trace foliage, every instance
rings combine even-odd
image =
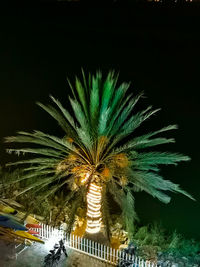
[[[168,249],[161,254],[162,256],[164,255],[165,257],[170,256],[176,259],[180,259],[185,258],[189,261],[188,262],[196,264],[200,264],[200,243],[193,239],[184,239],[183,237],[179,239],[179,241],[176,246],[172,247],[169,245]]]
[[[156,262],[162,266],[163,263],[169,261],[171,264],[174,263],[180,264],[177,266],[192,266],[195,264],[200,264],[200,242],[193,239],[187,239],[175,231],[171,233],[165,230],[160,223],[156,223],[145,226],[142,226],[137,228],[133,237],[133,242],[130,242],[128,248],[123,250],[124,252],[138,256],[139,256],[143,259],[148,260],[152,262]],[[122,261],[119,266],[129,266],[130,262]],[[132,254],[131,247],[133,247],[133,252]]]
[[[155,223],[147,226],[143,226],[139,228],[138,228],[133,237],[134,242],[140,247],[148,245],[150,245],[155,247],[159,250],[157,251],[166,249],[166,244],[167,246],[166,239],[166,234],[164,230],[161,225],[162,224]],[[175,233],[173,236],[174,239],[175,235]]]
[[[51,197],[62,192],[65,197],[64,206],[71,205],[71,210],[69,231],[71,231],[77,209],[81,203],[85,203],[88,189],[91,182],[99,184],[104,188],[101,210],[104,224],[109,228],[109,213],[109,193],[118,204],[123,213],[124,223],[131,239],[134,233],[134,221],[138,219],[135,210],[134,192],[144,191],[163,202],[167,203],[171,200],[165,191],[180,192],[193,200],[192,196],[183,190],[177,185],[168,180],[164,180],[159,174],[159,165],[176,164],[181,161],[188,161],[189,157],[178,153],[164,152],[145,152],[143,149],[174,142],[174,138],[156,137],[156,135],[171,130],[177,129],[177,125],[170,125],[138,137],[134,131],[151,116],[157,113],[159,109],[154,109],[150,106],[143,110],[133,114],[133,110],[143,93],[134,96],[128,92],[129,84],[125,83],[117,86],[118,76],[113,72],[109,72],[106,78],[102,77],[101,71],[94,75],[89,74],[88,79],[83,72],[83,82],[76,78],[74,87],[69,83],[74,98],[69,97],[73,115],[57,100],[51,96],[54,105],[37,104],[53,117],[64,131],[63,137],[58,137],[39,131],[28,132],[20,131],[17,136],[6,137],[6,143],[22,143],[23,147],[8,149],[9,153],[15,152],[17,155],[26,154],[31,157],[6,165],[11,166],[22,166],[23,174],[13,181],[7,181],[8,185],[19,182],[24,184],[17,193],[16,197],[31,192],[32,196],[36,196],[38,203],[48,202]],[[109,237],[109,229],[106,233]]]
[[[172,233],[167,232],[162,226],[162,225],[158,223],[154,223],[146,226],[139,227],[134,235],[133,240],[137,247],[137,254],[145,259],[152,260],[157,255],[164,255],[167,259],[167,254],[174,258],[179,258],[183,257],[197,259],[198,255],[200,252],[200,243],[192,239],[186,239],[180,234],[175,231]]]
[[[19,204],[17,208],[18,212],[22,212],[27,215],[30,214],[35,214],[40,215],[40,221],[47,224],[54,226],[60,226],[61,222],[68,222],[69,218],[70,217],[66,215],[70,213],[69,212],[70,206],[63,206],[66,200],[62,191],[59,195],[55,194],[51,198],[45,199],[40,203],[40,197],[30,193],[32,192],[27,192],[18,196],[17,195],[20,190],[25,186],[23,181],[11,183],[20,177],[23,174],[21,169],[16,169],[13,171],[8,171],[2,168],[1,167],[0,178],[1,176],[0,191],[1,199],[13,200]],[[10,204],[12,207],[12,200]],[[14,204],[14,209],[16,207]],[[23,223],[23,218],[22,221]]]

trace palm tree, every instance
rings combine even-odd
[[[109,201],[111,195],[121,209],[127,231],[131,237],[134,231],[134,221],[137,217],[134,206],[134,192],[144,191],[163,202],[168,203],[171,198],[164,191],[180,192],[193,200],[191,195],[184,191],[177,185],[168,180],[164,180],[159,174],[158,164],[176,164],[181,161],[188,161],[190,157],[176,153],[149,151],[144,152],[143,149],[174,142],[174,138],[156,137],[156,135],[170,130],[177,129],[177,125],[170,125],[156,131],[147,133],[141,136],[137,136],[133,133],[140,125],[160,109],[153,110],[151,106],[134,114],[132,113],[133,109],[143,93],[134,96],[128,92],[129,84],[123,83],[117,87],[118,76],[113,72],[109,72],[106,78],[103,78],[101,72],[97,72],[95,76],[90,74],[87,80],[83,71],[83,78],[82,82],[76,77],[74,88],[69,81],[69,84],[74,98],[69,97],[73,114],[64,108],[60,102],[51,96],[52,100],[57,107],[37,103],[55,119],[64,131],[63,138],[56,137],[37,130],[31,133],[20,131],[17,136],[7,137],[6,142],[24,143],[33,144],[33,148],[20,148],[8,149],[8,152],[31,154],[33,157],[13,163],[7,165],[23,165],[24,174],[14,182],[29,180],[28,186],[21,190],[20,195],[30,190],[42,201],[59,191],[66,191],[65,205],[72,202],[69,232],[74,222],[74,217],[79,206],[85,203],[87,222],[86,232],[91,233],[98,233],[104,225],[109,236],[109,214],[110,210]]]

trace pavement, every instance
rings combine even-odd
[[[1,257],[0,266],[3,267],[38,267],[43,266],[44,259],[47,254],[48,254],[50,249],[53,249],[53,247],[49,247],[43,244],[35,243],[34,244],[29,247],[28,247],[18,255],[17,259],[15,259],[15,255],[12,249],[12,253],[8,251],[10,251],[10,247],[4,247],[4,253],[2,253]],[[107,263],[90,256],[84,254],[73,250],[71,249],[67,249],[67,251],[68,257],[66,258],[64,254],[62,256],[59,262],[58,267],[112,267],[113,265]]]

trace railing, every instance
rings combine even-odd
[[[27,248],[29,247],[26,245],[26,241],[23,241],[25,242],[15,245],[15,257],[17,260],[18,255],[22,253],[20,252],[22,252]]]
[[[32,229],[39,232],[39,237],[45,240],[45,239],[48,240],[50,238],[55,238],[59,241],[62,238],[65,242],[66,247],[67,247],[80,252],[98,259],[109,263],[115,265],[125,260],[131,262],[131,263],[130,267],[158,267],[157,264],[149,262],[144,260],[139,257],[136,257],[133,255],[128,254],[120,250],[116,250],[112,248],[96,242],[77,236],[70,234],[65,234],[65,232],[56,228],[43,224],[41,224],[42,228],[36,229]]]

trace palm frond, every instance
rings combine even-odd
[[[183,161],[189,161],[190,159],[190,157],[178,153],[164,152],[144,152],[138,154],[136,160],[135,157],[135,153],[134,156],[133,166],[136,166],[144,164],[152,165],[163,164],[167,164],[165,165],[172,164],[177,165],[178,162]],[[131,156],[130,157],[131,159]]]
[[[87,131],[89,130],[87,126],[88,126],[88,122],[86,117],[79,102],[78,101],[71,98],[69,98],[70,102],[74,112],[75,117],[82,128],[83,129]]]
[[[12,184],[18,183],[25,180],[30,179],[34,180],[35,178],[40,177],[40,179],[43,179],[43,177],[47,177],[48,175],[48,178],[50,174],[52,175],[53,173],[53,176],[51,177],[55,178],[54,176],[55,170],[42,170],[40,171],[38,170],[34,172],[30,172],[26,174],[25,173],[20,175],[19,179],[18,177],[17,179],[4,181],[4,185],[2,186],[7,187],[10,186]],[[1,188],[2,185],[0,185]],[[50,178],[49,179],[50,181]]]
[[[110,104],[110,118],[112,118],[113,117],[115,112],[116,112],[118,107],[119,107],[121,103],[124,99],[126,93],[130,85],[130,83],[122,83],[116,91],[113,97],[113,99],[111,103]]]
[[[55,167],[60,161],[60,160],[53,158],[49,158],[39,157],[37,158],[36,158],[25,160],[14,162],[7,163],[6,166],[10,166],[22,164],[35,164],[44,165],[45,167],[50,165],[51,167],[54,163]]]
[[[39,196],[40,201],[44,200],[44,199],[49,197],[50,195],[55,194],[56,190],[57,191],[63,186],[67,183],[67,180],[63,181],[62,183],[58,184],[55,185],[50,187],[50,189],[43,191],[45,192],[39,195],[40,197]],[[50,183],[48,183],[44,186],[48,185],[48,187]],[[40,190],[41,190],[41,188],[37,189]],[[34,193],[36,193],[35,191]]]
[[[100,98],[99,93],[101,85],[101,82],[102,76],[100,72],[97,72],[96,77],[93,77],[92,80],[92,85],[90,97],[90,118],[91,124],[93,131],[97,136],[97,128],[99,116],[99,110],[100,102],[99,104]]]
[[[67,233],[71,233],[72,229],[75,219],[76,212],[78,208],[79,207],[80,207],[82,203],[85,190],[86,189],[81,188],[80,190],[79,188],[79,191],[75,193],[75,197],[73,199],[73,203],[71,209],[69,218],[70,218],[69,222],[68,223]]]
[[[127,231],[129,235],[129,237],[131,240],[134,233],[134,224],[135,220],[138,220],[138,217],[135,211],[135,201],[133,196],[130,190],[128,189],[126,194],[123,198],[122,200],[123,210],[123,215],[125,220],[126,226]]]
[[[62,112],[64,116],[68,122],[72,126],[75,131],[76,129],[76,127],[75,122],[73,118],[68,111],[64,108],[60,102],[61,101],[56,100],[53,96],[50,96],[50,97],[53,101],[59,108]]]
[[[174,138],[158,138],[148,139],[151,137],[158,134],[159,133],[171,130],[177,129],[177,125],[170,125],[165,127],[164,127],[159,130],[143,135],[136,137],[131,140],[127,141],[124,145],[116,148],[112,150],[112,153],[115,153],[128,152],[132,150],[142,149],[162,144],[173,143],[175,142]]]
[[[126,136],[133,132],[136,128],[137,128],[147,119],[154,114],[160,110],[161,109],[151,110],[148,113],[147,111],[152,108],[150,107],[145,110],[140,112],[139,112],[135,115],[134,115],[125,123],[124,124],[122,128],[121,134],[122,136]]]
[[[117,184],[113,181],[113,179],[110,180],[112,181],[109,181],[107,185],[108,189],[108,190],[112,196],[114,200],[119,206],[122,210],[122,200],[124,196],[124,193],[122,189],[121,191],[121,187],[119,188]]]
[[[37,102],[38,106],[39,106],[52,116],[58,123],[65,132],[69,135],[74,137],[74,133],[70,126],[63,117],[54,107],[50,106],[51,105],[46,106],[41,103]]]
[[[84,87],[82,85],[79,79],[76,76],[76,80],[75,82],[76,86],[76,90],[78,94],[80,102],[82,106],[86,117],[89,118],[88,109],[88,104],[90,103],[88,103]]]
[[[29,143],[38,144],[44,146],[50,147],[63,152],[66,152],[66,150],[71,151],[75,150],[74,149],[73,145],[68,142],[65,140],[46,134],[43,133],[39,131],[35,131],[34,133],[20,132],[17,133],[20,135],[7,137],[5,138],[5,142],[14,143],[12,142],[19,143]]]
[[[19,156],[21,154],[36,154],[43,155],[51,157],[56,157],[61,159],[63,158],[64,160],[64,154],[62,152],[51,149],[43,148],[24,148],[20,149],[7,149],[7,152],[10,153],[14,153]]]
[[[101,114],[99,120],[98,131],[98,135],[101,136],[106,134],[106,128],[108,124],[109,114],[110,110],[108,107],[108,109],[104,111],[105,112]]]
[[[44,184],[46,185],[48,181],[48,184],[50,184],[50,182],[54,181],[55,178],[53,177],[51,181],[49,177],[46,178],[38,179],[36,182],[32,183],[30,184],[32,185],[29,185],[19,192],[16,196],[18,196],[25,193],[26,192],[35,188],[35,187],[42,186]]]
[[[87,119],[84,114],[80,104],[79,103],[79,102],[70,98],[70,100],[74,113],[75,116],[81,127],[76,127],[76,131],[77,131],[79,137],[86,148],[90,149],[92,146],[92,139],[90,134],[91,130],[90,126]]]
[[[102,93],[101,106],[100,113],[100,117],[103,116],[103,115],[108,108],[109,105],[113,95],[116,83],[118,78],[117,75],[115,78],[114,72],[109,72],[105,81],[103,85]]]
[[[165,180],[162,177],[155,173],[149,172],[134,172],[136,171],[132,172],[132,176],[130,177],[130,181],[135,187],[141,189],[139,190],[145,191],[150,194],[154,197],[158,198],[161,201],[168,204],[171,198],[164,193],[163,191],[169,191],[174,192],[181,193],[193,200],[195,199],[188,193],[181,189],[179,185],[172,183],[171,181]]]
[[[114,135],[112,130],[115,125],[115,123],[117,120],[120,114],[123,110],[127,103],[128,103],[132,96],[132,94],[131,94],[127,96],[125,100],[124,98],[124,100],[120,106],[118,104],[117,106],[118,108],[112,116],[110,116],[109,124],[107,128],[106,135],[110,137]]]
[[[116,135],[116,134],[119,130],[121,126],[125,123],[128,117],[132,111],[136,104],[139,100],[143,94],[144,93],[142,93],[138,94],[138,95],[134,97],[130,100],[129,101],[126,107],[124,107],[120,115],[114,125],[112,129],[112,135]]]

